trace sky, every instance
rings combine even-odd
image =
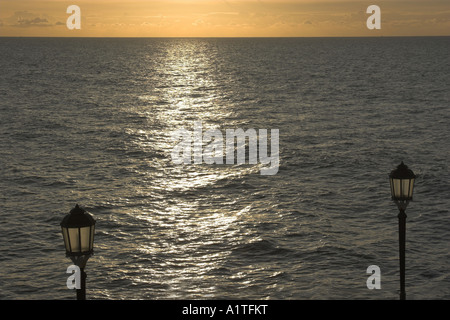
[[[357,0],[130,0],[126,1],[110,0],[73,0],[69,1],[57,0],[38,1],[34,0],[0,0],[0,36],[47,37],[332,37],[373,36],[450,36],[450,0],[373,0],[369,1]],[[378,5],[381,11],[381,29],[368,30],[366,23],[371,14],[365,12],[370,5]],[[65,23],[71,14],[66,12],[69,5],[77,5],[81,11],[81,29],[69,29]]]

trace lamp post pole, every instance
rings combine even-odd
[[[406,220],[407,216],[404,209],[400,209],[398,216],[399,228],[399,249],[400,271],[400,300],[406,300],[405,283],[405,254],[406,232]]]
[[[87,276],[83,268],[80,267],[81,276],[80,279],[80,289],[76,289],[77,296],[77,300],[86,300],[86,280]]]
[[[412,198],[413,194],[414,182],[416,177],[412,170],[410,170],[402,161],[401,164],[394,170],[389,175],[392,199],[399,209],[398,219],[399,231],[399,251],[400,273],[400,300],[406,300],[405,279],[405,254],[406,232],[406,220],[407,216],[405,210]]]

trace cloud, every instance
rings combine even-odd
[[[49,27],[53,25],[52,18],[46,15],[39,15],[31,13],[27,11],[16,11],[13,15],[3,20],[6,22],[4,24],[8,26],[23,28],[38,27]]]
[[[33,19],[19,19],[15,25],[13,26],[20,27],[31,27],[35,26],[40,27],[46,27],[51,26],[51,25],[47,19],[44,19],[37,17]]]

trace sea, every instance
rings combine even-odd
[[[74,300],[76,294],[66,286],[68,267],[73,264],[66,256],[59,222],[78,204],[96,219],[94,251],[86,266],[86,297],[91,300],[212,300],[245,299],[270,300],[397,300],[399,296],[399,251],[397,207],[391,200],[388,174],[403,161],[417,175],[413,199],[406,210],[406,298],[412,300],[450,300],[450,55],[450,37],[289,38],[0,38],[0,300]],[[262,163],[174,163],[177,142],[172,133],[181,129],[193,132],[195,123],[223,133],[230,129],[279,131],[279,166],[275,174],[261,175]],[[379,266],[378,288],[369,289],[370,266]]]

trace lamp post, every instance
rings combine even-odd
[[[86,276],[84,269],[89,258],[93,253],[93,248],[95,225],[95,221],[91,215],[86,211],[78,206],[78,203],[70,212],[69,214],[64,217],[61,223],[62,232],[66,251],[66,256],[70,258],[73,262],[76,265],[80,268],[81,274],[81,288],[77,290],[77,300],[86,300],[86,288],[85,284]]]
[[[413,194],[414,182],[416,177],[412,170],[409,169],[403,162],[394,170],[389,174],[391,193],[392,198],[399,210],[398,218],[399,224],[399,247],[400,269],[400,300],[406,300],[405,283],[405,251],[406,229],[406,220],[407,216],[405,212],[407,206],[412,199]]]

